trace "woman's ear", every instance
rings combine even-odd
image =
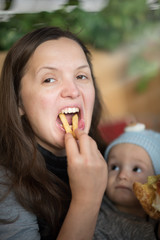
[[[18,108],[20,116],[23,116],[25,114],[22,108],[22,107],[19,106]]]
[[[20,95],[19,100],[18,107],[19,115],[22,116],[25,114],[25,113],[22,102],[21,97]]]

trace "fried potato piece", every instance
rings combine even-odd
[[[66,114],[60,113],[59,116],[62,122],[64,128],[66,132],[67,133],[71,133],[72,134],[73,133],[71,128],[70,125],[69,125],[65,115]]]
[[[156,219],[160,219],[160,211],[157,211],[155,207],[154,206],[153,202],[155,201],[156,195],[157,194],[156,192],[155,185],[156,187],[157,176],[152,176],[148,177],[148,182],[144,184],[137,182],[136,181],[133,185],[133,190],[136,196],[143,208],[146,213],[152,218]]]
[[[74,131],[78,128],[78,116],[76,113],[72,118],[72,129],[68,122],[66,117],[65,114],[61,113],[60,112],[59,116],[63,125],[64,129],[65,129],[66,133],[70,133],[74,136],[72,137],[75,137]]]
[[[72,125],[73,135],[75,138],[75,133],[74,132],[78,127],[78,116],[76,113],[72,118]]]

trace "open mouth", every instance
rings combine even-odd
[[[72,127],[72,117],[76,114],[77,114],[79,119],[80,115],[80,111],[79,108],[74,107],[72,108],[66,108],[62,110],[59,114],[61,113],[65,114],[67,120],[69,125],[70,125],[71,129]],[[63,125],[59,116],[58,114],[57,120],[58,124],[64,129]]]

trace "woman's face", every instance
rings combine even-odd
[[[36,136],[37,141],[41,146],[58,155],[64,154],[64,136],[65,132],[59,119],[59,115],[62,111],[66,113],[67,120],[71,123],[71,118],[74,112],[78,111],[79,121],[78,125],[80,129],[82,129],[87,133],[89,132],[94,104],[95,96],[95,91],[91,74],[90,68],[85,55],[80,46],[73,40],[66,38],[59,38],[61,39],[47,41],[39,45],[30,59],[27,64],[25,73],[21,81],[21,88],[20,92],[22,103],[20,110],[21,115],[26,114],[29,121]]]

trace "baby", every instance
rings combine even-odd
[[[147,182],[147,176],[160,174],[160,133],[146,129],[144,124],[139,123],[135,125],[126,127],[123,134],[113,141],[107,148],[105,152],[105,158],[108,164],[108,180],[106,192],[106,196],[104,196],[96,228],[94,239],[99,240],[107,239],[108,240],[112,239],[116,240],[126,240],[130,239],[134,240],[145,239],[151,240],[156,239],[156,234],[157,222],[154,220],[149,218],[142,208],[133,191],[133,184],[135,181],[143,183]]]

